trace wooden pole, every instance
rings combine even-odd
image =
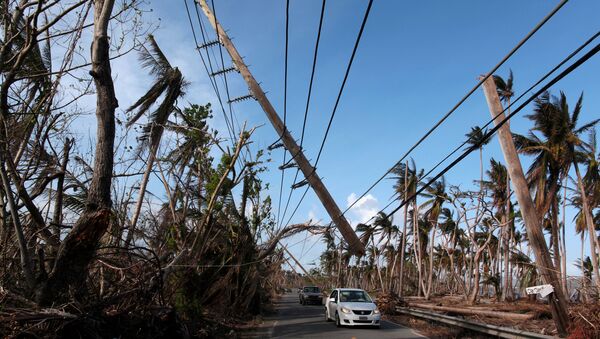
[[[223,28],[216,20],[215,16],[212,12],[205,0],[196,0],[207,17],[210,23],[217,33],[219,39],[230,55],[234,64],[248,85],[251,92],[254,97],[259,103],[287,149],[290,153],[306,179],[313,189],[331,218],[338,228],[347,243],[351,252],[357,255],[363,255],[365,250],[363,245],[350,225],[343,215],[340,209],[322,182],[316,171],[309,162],[296,142],[287,129],[262,89],[245,64],[242,58]]]
[[[533,250],[536,261],[536,266],[545,284],[551,284],[554,288],[554,292],[548,297],[551,310],[559,335],[563,336],[567,334],[569,319],[566,299],[562,289],[543,234],[541,222],[532,200],[525,176],[514,144],[509,126],[505,123],[498,131],[498,137],[510,177],[512,181],[526,229],[530,245]],[[493,77],[491,75],[483,84],[484,92],[489,109],[495,125],[499,124],[505,117]]]

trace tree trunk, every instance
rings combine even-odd
[[[114,5],[114,0],[94,0],[94,35],[91,48],[91,61],[92,67],[90,74],[94,79],[97,96],[96,112],[97,120],[97,136],[94,168],[93,175],[88,193],[86,206],[85,210],[61,245],[58,252],[54,267],[46,283],[41,285],[37,292],[38,303],[46,305],[66,300],[71,292],[84,293],[82,286],[87,274],[87,268],[95,253],[97,245],[108,227],[112,213],[111,188],[114,157],[115,119],[115,110],[118,106],[111,74],[109,48],[108,25]]]
[[[552,244],[554,255],[554,266],[558,275],[558,277],[562,277],[561,264],[560,236],[560,233],[558,219],[558,204],[557,195],[555,195],[550,198],[553,200],[551,207],[550,213],[551,219],[551,235]],[[562,289],[562,282],[563,281],[559,280],[559,284]]]
[[[562,283],[565,295],[569,295],[568,286],[567,275],[566,258],[567,254],[566,245],[566,211],[567,193],[567,189],[566,176],[563,180],[564,192],[563,192],[562,215],[562,219],[561,234],[562,232],[561,241],[561,245],[562,249],[561,256],[561,263]]]
[[[506,223],[503,229],[505,232],[503,233],[504,261],[504,281],[502,295],[502,301],[506,301],[508,299],[512,299],[512,288],[510,266],[509,257],[510,259],[510,233],[511,227],[510,212],[511,208],[510,195],[510,178],[507,174],[506,183],[506,209],[504,218]]]
[[[585,187],[582,180],[579,168],[577,162],[573,162],[576,171],[577,179],[578,184],[581,196],[583,213],[587,228],[588,228],[590,243],[590,254],[592,265],[593,272],[594,276],[594,282],[596,287],[600,289],[600,272],[598,260],[598,257],[596,253],[596,249],[600,248],[597,237],[595,229],[594,222],[588,202]]]
[[[147,186],[149,179],[151,173],[158,149],[158,144],[151,146],[149,157],[146,166],[140,186],[135,208],[134,210],[125,242],[125,248],[128,248],[133,240],[136,227],[141,211]]]
[[[539,216],[532,201],[528,185],[508,126],[504,125],[498,130],[498,136],[502,150],[521,210],[530,244],[535,254],[537,268],[544,283],[553,285],[555,291],[549,298],[550,309],[559,334],[563,336],[567,334],[569,323],[568,309],[565,295],[557,282],[558,280],[542,230]],[[505,118],[493,78],[490,76],[483,84],[485,96],[492,117],[496,126]]]
[[[400,287],[399,288],[399,296],[402,297],[403,293],[404,264],[404,260],[406,244],[406,232],[407,228],[408,208],[408,204],[405,204],[404,209],[404,223],[403,228],[402,239],[400,259],[400,272],[399,283]],[[405,180],[404,185],[405,191],[404,198],[406,202],[407,196],[407,191],[406,187],[407,187],[408,166],[408,162],[406,162],[405,171]]]
[[[30,253],[20,220],[19,214],[16,206],[7,173],[5,171],[3,155],[0,153],[0,174],[3,191],[6,197],[8,206],[12,219],[19,247],[21,266],[26,282],[29,288],[34,288],[35,284],[35,280],[33,266]]]
[[[429,272],[427,288],[425,295],[426,300],[429,300],[431,296],[431,292],[433,281],[433,267],[434,253],[434,249],[435,235],[437,227],[437,222],[434,222],[434,226],[432,232],[430,249],[429,260]]]

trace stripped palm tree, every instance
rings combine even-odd
[[[148,149],[149,153],[145,171],[141,183],[138,197],[125,244],[127,247],[131,242],[135,232],[135,228],[140,215],[141,209],[149,178],[158,150],[165,125],[170,115],[175,109],[176,102],[183,93],[183,89],[186,84],[181,73],[177,67],[172,67],[168,60],[159,47],[152,35],[148,36],[149,49],[144,47],[140,53],[140,59],[144,67],[149,69],[150,73],[155,79],[154,83],[148,91],[136,102],[126,112],[138,111],[127,123],[128,128],[134,124],[145,114],[151,111],[151,108],[157,104],[160,98],[164,98],[158,107],[149,114],[148,121],[142,128],[142,135],[138,138],[141,142],[138,152]]]

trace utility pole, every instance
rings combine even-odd
[[[505,123],[498,131],[498,138],[506,162],[509,175],[514,187],[525,225],[529,241],[535,256],[536,267],[540,273],[543,283],[553,285],[554,292],[548,296],[549,304],[553,318],[560,336],[566,336],[569,322],[567,302],[563,290],[560,286],[558,277],[549,252],[542,230],[541,220],[534,206],[523,170],[514,144],[509,126]],[[493,77],[489,76],[483,84],[484,92],[489,109],[495,125],[499,124],[505,117]]]
[[[298,145],[285,126],[274,108],[266,96],[264,92],[245,64],[242,58],[223,28],[216,20],[215,16],[209,7],[205,0],[194,0],[199,4],[210,23],[217,33],[219,40],[227,50],[234,64],[248,85],[253,96],[258,101],[266,115],[280,137],[285,147],[289,152],[310,185],[318,197],[331,218],[338,228],[348,245],[351,252],[357,255],[363,255],[365,250],[363,245],[350,225],[343,215],[340,209],[322,182],[315,169],[307,159]]]

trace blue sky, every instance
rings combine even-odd
[[[556,5],[559,1],[406,1],[376,0],[374,4],[317,171],[342,209],[400,158],[408,148],[476,83],[477,77],[490,69]],[[218,18],[229,34],[277,110],[283,116],[285,0],[254,1],[215,0]],[[327,0],[325,15],[304,147],[309,159],[315,159],[367,4],[367,0]],[[506,76],[510,67],[514,73],[517,96],[580,44],[600,29],[600,2],[590,0],[570,1],[496,73]],[[178,65],[191,84],[187,91],[186,101],[202,104],[211,101],[215,110],[214,126],[226,134],[223,120],[206,74],[196,52],[183,1],[149,1],[152,12],[145,15],[148,20],[162,23],[154,35],[173,65]],[[321,2],[316,0],[291,0],[290,17],[287,122],[291,133],[299,139],[305,106]],[[418,167],[428,169],[463,141],[471,126],[485,124],[490,118],[482,91],[478,90],[440,129],[411,154]],[[573,106],[581,91],[585,91],[581,122],[600,117],[600,57],[596,56],[553,88],[552,93],[564,90]],[[132,68],[129,57],[114,62],[119,101],[131,102],[146,89],[145,71]],[[261,126],[255,134],[253,147],[266,147],[278,138],[257,102],[250,101],[235,105],[236,119],[251,126]],[[347,215],[353,223],[367,219],[387,203],[392,194],[392,181],[386,180],[379,185]],[[477,154],[472,154],[446,175],[447,182],[468,189],[479,175],[479,160]],[[311,218],[326,223],[330,220],[314,194],[310,191],[292,222],[301,222]],[[304,234],[290,239],[291,249],[305,263],[317,261],[322,248],[321,243],[307,250],[318,238],[309,238],[302,251]],[[276,208],[278,198],[282,150],[272,152],[273,163],[264,178],[271,186],[271,195]],[[568,260],[573,261],[579,256],[579,237],[574,235],[571,211],[567,216]],[[247,87],[238,73],[228,76],[231,96],[247,95]],[[513,132],[524,133],[531,126],[524,116],[531,109],[526,109],[511,122]],[[503,160],[495,138],[484,150],[484,156]],[[287,171],[284,187],[284,203],[293,178],[293,171]],[[301,193],[295,192],[290,205],[294,207]],[[529,162],[527,158],[521,158],[526,168]],[[571,266],[569,273],[578,273]],[[231,64],[226,54],[226,65]]]

